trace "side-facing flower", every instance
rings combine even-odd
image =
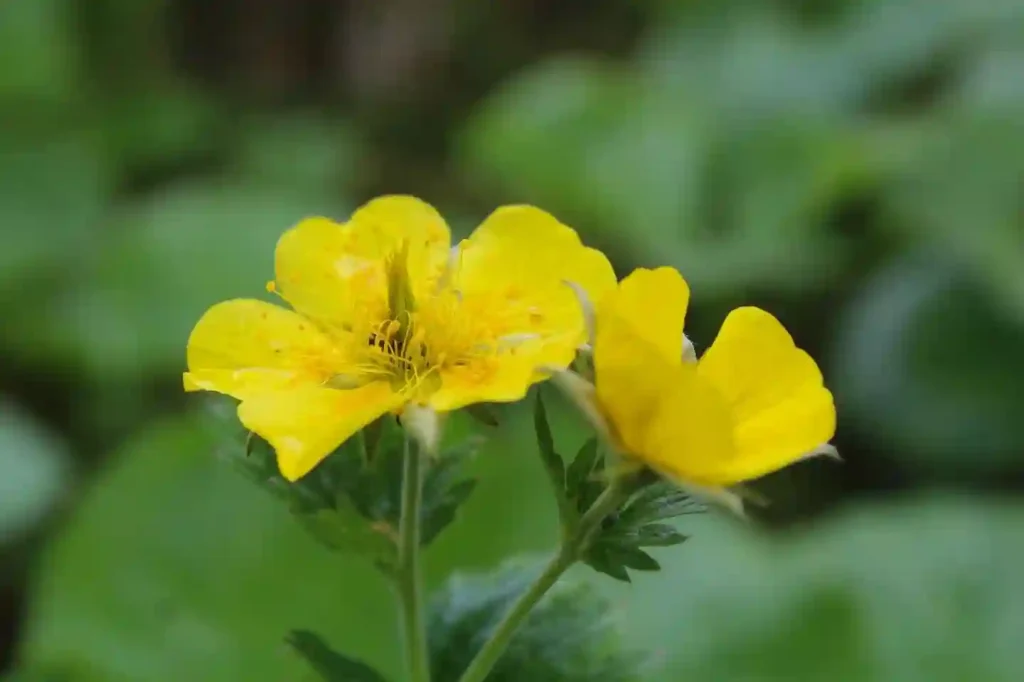
[[[477,402],[502,402],[522,399],[531,384],[544,378],[539,366],[567,367],[586,338],[586,324],[568,281],[595,297],[615,289],[614,271],[602,253],[583,246],[575,232],[545,212],[527,205],[497,208],[464,242],[451,249],[448,226],[433,207],[411,196],[386,196],[368,202],[341,225],[324,218],[309,218],[287,231],[278,242],[275,259],[276,279],[267,287],[286,301],[293,310],[257,300],[235,299],[212,306],[198,322],[188,342],[185,389],[218,391],[240,399],[239,420],[274,446],[283,477],[298,480],[355,432],[385,413],[399,411],[408,406],[444,413]]]
[[[695,489],[716,495],[722,501],[737,503],[727,488],[768,474],[809,456],[831,452],[820,447],[834,436],[836,415],[833,400],[812,357],[796,347],[791,336],[771,314],[752,306],[735,309],[726,318],[712,346],[695,362],[687,358],[683,325],[690,292],[684,280],[673,268],[637,269],[597,306],[593,356],[595,377],[593,387],[564,374],[561,379],[622,454]]]

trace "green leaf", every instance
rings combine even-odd
[[[583,560],[586,564],[598,572],[608,576],[616,580],[627,583],[631,583],[631,578],[626,568],[622,562],[615,559],[609,552],[611,546],[599,544],[595,544],[590,547],[586,553]]]
[[[383,521],[373,522],[358,513],[347,498],[340,498],[338,506],[334,509],[298,514],[296,518],[307,531],[323,545],[335,551],[353,553],[370,560],[383,570],[388,571],[395,566],[397,559],[397,528]]]
[[[488,678],[488,682],[625,682],[643,679],[641,662],[635,651],[622,647],[609,604],[596,596],[591,588],[570,579],[563,579],[549,593],[527,619]],[[514,601],[537,575],[536,566],[517,562],[508,564],[493,574],[485,576],[454,575],[431,601],[428,626],[434,682],[455,682],[483,641]]]
[[[600,454],[596,438],[590,438],[585,442],[568,468],[566,474],[566,490],[570,498],[577,499],[581,497],[583,487],[588,483],[599,463]]]
[[[221,433],[236,433],[221,448],[222,455],[242,471],[245,476],[286,502],[302,523],[317,539],[335,551],[353,551],[369,558],[384,570],[392,565],[401,510],[402,460],[405,434],[394,418],[384,417],[373,424],[372,435],[358,434],[347,441],[298,482],[288,482],[280,475],[273,450],[264,440],[253,434],[244,435],[245,448],[238,443],[240,431],[233,410],[234,400],[217,397],[206,397],[206,402],[218,423]],[[444,448],[438,457],[426,463],[421,512],[421,543],[428,546],[453,521],[458,510],[469,498],[476,486],[476,481],[465,476],[466,466],[480,448],[480,439],[470,436]],[[364,456],[368,438],[374,440],[372,456]]]
[[[619,530],[616,523],[610,531],[603,533],[601,537],[602,541],[629,547],[660,547],[678,545],[688,540],[689,536],[683,534],[668,524],[651,523],[635,529]]]
[[[616,526],[635,529],[653,522],[668,520],[682,516],[704,512],[704,507],[691,496],[667,480],[659,480],[644,487],[630,498],[616,517]]]
[[[556,500],[560,518],[564,527],[569,528],[575,523],[578,515],[569,500],[569,491],[564,461],[559,453],[555,450],[555,446],[542,396],[542,391],[538,390],[536,395],[534,409],[534,428],[541,460],[551,484],[551,488]]]
[[[639,549],[617,546],[610,546],[606,548],[606,555],[609,561],[616,562],[629,569],[644,571],[657,571],[661,570],[661,566],[653,557]]]
[[[288,652],[281,638],[297,626],[318,632],[328,632],[388,675],[396,671],[392,661],[394,624],[388,586],[365,561],[327,552],[310,538],[284,506],[227,467],[212,454],[223,441],[195,416],[183,416],[156,423],[123,446],[41,559],[21,656],[29,666],[81,665],[97,672],[91,679],[114,682],[244,679],[251,682],[295,680],[307,673],[306,664]]]
[[[318,634],[304,630],[294,630],[287,636],[287,642],[318,674],[324,682],[387,682],[382,675],[366,664],[334,651]]]
[[[476,488],[477,480],[465,477],[465,471],[469,462],[477,453],[481,444],[480,439],[469,436],[457,444],[444,448],[436,460],[430,461],[424,479],[421,514],[421,543],[425,546],[431,544],[454,519],[459,508],[465,503]]]
[[[68,476],[66,446],[42,426],[10,402],[0,399],[0,547],[23,537],[51,510],[64,491]]]

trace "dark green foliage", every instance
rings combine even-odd
[[[671,525],[661,522],[700,512],[704,509],[688,495],[667,481],[652,479],[642,473],[637,491],[629,497],[620,509],[606,518],[585,549],[583,560],[597,571],[626,582],[630,580],[627,569],[642,571],[660,571],[659,563],[642,549],[648,547],[666,547],[681,544],[689,538]]]
[[[666,547],[683,543],[688,538],[670,525],[661,522],[701,511],[702,507],[685,492],[645,468],[632,472],[621,472],[624,484],[631,492],[620,507],[603,520],[581,548],[581,559],[595,570],[622,581],[630,582],[628,569],[640,571],[656,571],[660,569],[658,562],[641,548],[648,547]],[[565,533],[569,536],[574,532],[580,519],[607,488],[606,457],[595,438],[586,439],[567,469],[556,449],[542,398],[538,391],[535,404],[534,425],[541,458],[553,484]]]
[[[547,596],[525,622],[488,678],[488,682],[627,682],[644,679],[641,656],[625,647],[617,632],[608,604],[589,586],[564,579]],[[429,642],[433,660],[434,682],[455,682],[504,613],[538,574],[537,566],[514,563],[486,576],[454,576],[432,600],[428,625]]]
[[[335,651],[316,633],[303,630],[293,630],[285,640],[317,673],[324,682],[387,682],[383,676],[367,665]]]
[[[244,446],[224,445],[222,454],[248,477],[285,502],[304,528],[330,550],[356,553],[369,559],[382,570],[389,573],[397,557],[397,543],[401,504],[402,464],[404,433],[394,418],[383,417],[361,433],[350,439],[306,476],[296,482],[288,482],[279,475],[273,449],[262,439],[251,433],[243,435]],[[464,475],[465,466],[481,444],[478,439],[470,437],[443,449],[435,458],[426,458],[421,515],[421,543],[427,546],[454,520],[457,510],[472,495],[476,481]],[[234,417],[225,411],[224,399],[214,398],[211,403],[212,410],[231,421]],[[227,425],[228,429],[238,430],[237,426]]]

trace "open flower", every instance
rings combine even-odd
[[[811,356],[796,347],[791,336],[771,314],[753,307],[736,308],[726,318],[712,346],[695,362],[686,360],[683,328],[689,293],[685,280],[672,268],[638,269],[622,281],[617,290],[598,303],[593,353],[594,385],[584,385],[578,377],[563,376],[562,384],[576,386],[572,393],[624,456],[639,461],[687,485],[731,503],[738,501],[726,492],[729,487],[774,472],[808,456],[831,452],[821,446],[834,436],[836,415],[831,393],[824,387],[822,375]]]
[[[309,218],[286,232],[278,242],[275,261],[276,279],[268,287],[291,305],[292,310],[257,300],[237,299],[215,304],[197,323],[188,342],[185,390],[210,390],[238,397],[240,421],[275,447],[282,476],[298,480],[351,435],[380,416],[412,405],[443,413],[472,403],[516,401],[543,375],[535,370],[541,366],[566,367],[586,337],[586,326],[572,287],[599,297],[616,286],[612,268],[601,252],[584,247],[575,232],[548,214],[529,205],[497,208],[466,241],[451,249],[449,231],[441,216],[428,204],[409,196],[386,196],[365,204],[343,225],[324,218]]]

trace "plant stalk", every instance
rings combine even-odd
[[[506,649],[520,626],[545,595],[571,566],[575,564],[595,531],[606,516],[617,508],[622,500],[623,493],[620,479],[615,478],[581,518],[574,533],[564,541],[558,552],[548,563],[542,572],[510,608],[459,679],[459,682],[484,682]]]
[[[412,445],[410,436],[406,435],[404,440],[401,512],[399,526],[399,552],[396,576],[397,589],[402,611],[402,624],[410,682],[430,682],[430,668],[423,614],[419,561],[420,539],[420,514],[423,480],[423,467],[419,448]]]

